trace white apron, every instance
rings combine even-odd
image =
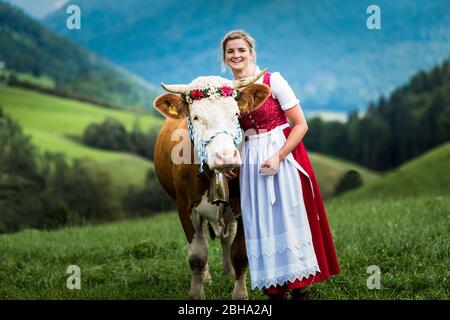
[[[272,177],[259,174],[259,169],[264,161],[277,152],[284,144],[286,140],[283,129],[290,125],[286,123],[270,131],[250,136],[244,144],[242,154],[242,165],[240,171],[240,187],[242,216],[252,289],[257,288],[268,288],[273,285],[282,285],[289,281],[301,280],[320,271],[313,246],[306,209],[304,204],[301,181],[297,170],[307,174],[290,153],[285,160],[281,161],[278,173]]]

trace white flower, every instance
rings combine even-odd
[[[185,94],[185,99],[188,104],[192,104],[193,102],[193,101],[188,93],[186,96]]]

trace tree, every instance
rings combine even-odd
[[[88,145],[93,147],[110,150],[121,151],[130,151],[130,143],[128,135],[125,126],[119,121],[111,117],[107,117],[102,124],[91,124],[85,129],[83,137],[83,142]]]
[[[322,135],[324,123],[322,119],[319,117],[315,117],[313,118],[308,120],[308,131],[305,136],[303,140],[304,143],[307,149],[313,151],[321,152],[323,148],[322,143]]]
[[[334,194],[335,196],[356,188],[360,187],[363,184],[361,176],[359,172],[355,170],[349,170],[343,174],[336,185]]]

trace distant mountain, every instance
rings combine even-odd
[[[23,12],[4,2],[0,2],[0,61],[3,67],[10,71],[30,74],[35,77],[44,77],[51,78],[55,88],[58,92],[69,93],[89,100],[114,106],[146,108],[150,109],[156,90],[142,79],[121,67],[116,66],[104,59],[66,38],[53,32],[39,22],[28,17]]]
[[[268,67],[273,71],[281,71],[291,84],[306,110],[346,111],[352,109],[363,109],[382,94],[387,95],[396,87],[405,82],[417,71],[437,65],[450,55],[450,2],[446,0],[425,1],[421,0],[375,1],[381,10],[381,30],[369,30],[365,24],[369,14],[365,11],[373,1],[333,0],[300,1],[296,0],[267,0],[253,1],[231,0],[216,1],[198,0],[130,0],[126,1],[104,0],[74,0],[69,3],[79,5],[82,12],[82,30],[70,31],[65,28],[66,15],[64,7],[43,20],[51,28],[136,73],[152,83],[185,83],[200,75],[220,73],[221,55],[219,44],[224,34],[231,29],[242,28],[250,32],[257,40],[258,63],[262,67]]]
[[[40,19],[51,13],[65,4],[68,0],[32,0],[34,1],[26,0],[3,0],[10,3],[23,9],[28,14],[32,16],[33,18]]]

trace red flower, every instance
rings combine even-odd
[[[220,90],[222,96],[232,96],[234,90],[231,88],[227,86],[223,86]]]
[[[205,97],[205,95],[203,91],[199,90],[195,89],[197,90],[192,90],[191,93],[191,98],[194,100],[199,100]]]

